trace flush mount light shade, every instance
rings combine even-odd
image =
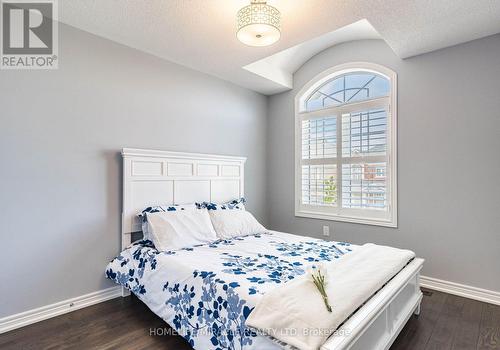
[[[279,40],[280,36],[280,12],[274,7],[266,4],[266,1],[257,1],[253,0],[251,4],[239,10],[237,16],[237,23],[238,29],[237,34],[237,38],[243,43],[250,46],[267,46],[272,44]]]

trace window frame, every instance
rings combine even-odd
[[[294,196],[295,217],[302,217],[389,227],[397,227],[397,137],[397,75],[393,70],[378,64],[366,62],[351,62],[335,66],[317,75],[302,87],[295,97],[295,187]],[[337,121],[337,130],[341,130],[342,113],[347,111],[355,112],[357,107],[359,112],[381,105],[385,105],[390,128],[387,132],[387,159],[388,163],[386,171],[389,175],[389,179],[386,185],[386,189],[389,193],[388,212],[372,210],[370,216],[366,215],[367,209],[355,209],[343,210],[339,201],[340,206],[334,207],[302,204],[302,127],[301,123],[305,116],[327,116],[336,115]],[[345,74],[365,71],[383,76],[389,80],[390,88],[390,96],[342,104],[308,112],[302,111],[301,103],[310,96],[316,90],[335,77]],[[342,139],[337,137],[337,143],[342,145]],[[342,159],[331,164],[342,164]],[[342,191],[341,186],[337,191]]]

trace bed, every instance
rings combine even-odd
[[[259,300],[266,292],[302,275],[311,263],[333,261],[355,251],[359,247],[348,243],[325,241],[308,237],[273,231],[203,244],[172,251],[158,252],[150,241],[140,240],[132,243],[132,234],[141,230],[137,213],[147,206],[192,203],[198,201],[224,201],[244,196],[244,158],[224,156],[132,149],[123,149],[123,195],[122,252],[110,262],[106,270],[106,277],[123,286],[124,297],[131,291],[154,312],[161,317],[196,349],[282,349],[286,345],[245,325],[245,321]],[[418,314],[422,294],[419,288],[419,273],[424,260],[415,258],[346,319],[322,347],[323,350],[344,349],[388,349],[412,313]]]

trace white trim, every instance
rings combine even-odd
[[[298,210],[294,213],[296,217],[300,217],[317,219],[344,222],[362,224],[368,225],[388,227],[393,228],[397,228],[397,223],[394,223],[389,220],[377,219],[364,218],[350,217],[346,215],[338,215],[326,213],[313,212],[309,212],[304,210]]]
[[[300,217],[365,224],[397,228],[398,211],[397,198],[397,91],[397,74],[389,68],[377,64],[366,62],[353,62],[335,66],[319,74],[303,86],[295,97],[295,175],[294,203],[295,216]],[[340,113],[350,108],[361,109],[384,104],[388,105],[387,114],[390,119],[390,130],[387,143],[389,147],[386,158],[389,167],[388,173],[387,189],[390,199],[385,217],[380,218],[378,214],[373,214],[373,218],[368,216],[349,215],[346,209],[343,214],[339,208],[333,206],[329,213],[322,210],[306,210],[301,203],[302,192],[301,175],[302,155],[301,121],[305,119],[311,119],[335,114],[340,121]],[[352,103],[309,112],[301,111],[303,97],[308,96],[319,86],[329,80],[332,76],[344,74],[356,71],[366,71],[385,76],[391,82],[391,96],[372,100]],[[341,183],[342,179],[342,171],[337,172],[338,203],[342,203]],[[341,128],[337,122],[337,142],[341,143]],[[342,159],[341,155],[338,150],[336,159]],[[317,160],[303,162],[306,163],[317,163]],[[329,164],[333,160],[327,160]]]
[[[6,332],[57,316],[96,304],[121,296],[121,288],[116,286],[69,299],[16,314],[6,317],[0,318],[0,334]]]
[[[458,283],[447,281],[425,276],[421,276],[421,286],[426,288],[451,294],[497,305],[500,305],[500,292],[489,290],[484,289]]]
[[[147,157],[170,158],[188,159],[199,160],[209,160],[214,161],[218,160],[231,161],[245,162],[247,158],[245,157],[234,156],[218,155],[198,153],[178,152],[158,150],[139,149],[129,148],[123,148],[121,153],[123,157]]]

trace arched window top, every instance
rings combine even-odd
[[[390,84],[387,78],[375,73],[369,72],[359,71],[335,76],[313,91],[305,101],[304,110],[311,111],[353,102],[388,96],[390,92]]]
[[[314,79],[302,89],[298,96],[299,108],[299,112],[308,112],[351,103],[384,97],[389,97],[391,93],[391,71],[384,67],[372,64],[364,63],[353,64],[338,66],[334,69],[323,73]]]

